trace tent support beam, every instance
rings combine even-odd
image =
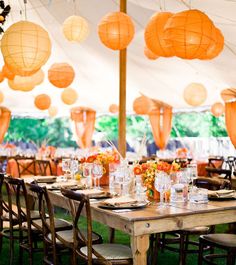
[[[122,49],[124,50],[120,50],[119,55],[119,128],[118,143],[118,147],[119,151],[123,158],[125,158],[126,154],[126,71],[127,57],[127,53],[126,49]],[[126,13],[127,7],[127,0],[120,0],[120,11]]]

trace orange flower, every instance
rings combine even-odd
[[[135,175],[141,175],[142,173],[142,168],[138,165],[136,165],[133,170]]]

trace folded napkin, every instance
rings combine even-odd
[[[55,182],[57,179],[57,177],[55,176],[35,176],[34,179],[35,181],[40,182],[47,183],[51,182]]]
[[[120,206],[133,204],[137,203],[137,200],[132,198],[121,196],[122,197],[118,197],[105,200],[102,202],[103,204],[113,206]]]
[[[236,194],[235,190],[222,190],[210,191],[209,189],[208,194],[208,196],[214,198],[236,198]]]
[[[87,196],[93,195],[93,196],[97,195],[101,195],[104,194],[104,191],[100,190],[102,191],[98,190],[92,189],[83,189],[85,190],[80,190],[79,193],[83,193],[85,195],[89,195]]]
[[[53,184],[52,183],[51,188],[58,189],[62,188],[60,187],[67,188],[71,188],[82,187],[82,185],[78,185],[77,183],[73,182],[58,182]]]

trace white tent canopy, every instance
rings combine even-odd
[[[11,90],[5,80],[0,85],[0,89],[5,95],[4,105],[16,113],[26,113],[34,115],[40,112],[34,106],[34,97],[39,94],[46,93],[52,97],[52,105],[58,106],[61,115],[68,115],[71,107],[62,103],[60,96],[62,89],[55,88],[47,81],[47,71],[54,62],[67,62],[75,68],[76,76],[71,87],[77,90],[79,97],[77,101],[73,106],[88,106],[99,112],[107,112],[110,104],[114,103],[118,104],[119,90],[119,58],[118,53],[107,48],[100,42],[97,32],[97,26],[100,20],[106,13],[119,10],[119,0],[75,0],[76,6],[76,12],[73,0],[29,0],[26,7],[28,20],[39,24],[49,32],[52,42],[52,53],[47,63],[43,68],[46,77],[43,83],[30,92],[20,92]],[[148,60],[143,53],[144,45],[144,29],[150,17],[154,12],[162,10],[173,12],[178,12],[186,9],[190,1],[178,0],[128,0],[128,14],[134,19],[136,30],[135,37],[128,48],[127,81],[127,110],[132,111],[133,100],[141,93],[148,96],[165,102],[177,109],[189,108],[183,97],[183,90],[189,83],[196,82],[202,83],[207,89],[208,96],[204,106],[209,106],[217,101],[221,101],[220,90],[231,87],[236,87],[236,77],[234,72],[236,68],[236,0],[191,0],[191,7],[205,12],[222,32],[225,38],[225,47],[222,53],[216,58],[210,61],[192,60],[183,60],[175,57],[171,58],[159,58],[154,61]],[[90,34],[87,40],[81,44],[69,42],[64,37],[62,33],[62,24],[64,20],[75,13],[88,19],[90,27]],[[23,0],[9,0],[12,9],[4,26],[5,30],[11,24],[24,18],[24,7]]]

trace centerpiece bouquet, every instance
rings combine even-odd
[[[179,171],[180,167],[178,163],[174,162],[171,164],[168,163],[163,161],[151,161],[147,162],[142,164],[143,165],[138,165],[134,166],[134,174],[137,175],[141,175],[143,183],[143,184],[146,188],[147,194],[148,197],[152,199],[158,199],[158,193],[155,188],[154,185],[155,178],[157,173],[160,172],[164,172],[170,175]]]

